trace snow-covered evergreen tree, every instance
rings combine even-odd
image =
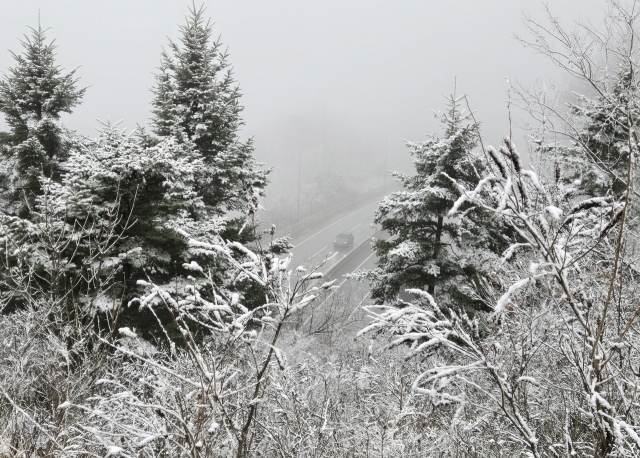
[[[562,181],[576,187],[582,194],[594,197],[612,193],[619,197],[626,187],[626,173],[629,150],[629,128],[637,124],[640,119],[640,109],[637,105],[638,93],[638,82],[634,72],[628,70],[619,72],[611,79],[611,89],[594,97],[580,95],[577,102],[570,104],[571,114],[576,117],[569,130],[570,146],[540,145],[544,150],[557,152],[559,160],[565,165]]]
[[[55,41],[48,42],[45,34],[46,30],[39,25],[37,29],[31,29],[31,35],[20,41],[24,49],[21,54],[12,53],[16,63],[0,81],[0,111],[4,114],[11,131],[0,138],[0,144],[3,164],[0,170],[2,190],[5,197],[5,210],[26,196],[31,203],[40,190],[39,175],[56,179],[60,175],[59,163],[64,160],[69,150],[76,142],[73,135],[60,122],[61,113],[71,113],[74,107],[79,104],[86,90],[78,88],[74,70],[66,72],[55,63]]]
[[[170,42],[167,50],[163,51],[153,93],[153,131],[162,138],[175,137],[181,141],[191,141],[204,162],[197,188],[208,210],[219,215],[232,211],[244,211],[255,191],[261,191],[267,183],[267,171],[260,169],[253,156],[253,143],[251,139],[246,142],[239,140],[238,131],[244,122],[241,117],[240,92],[227,59],[228,55],[221,49],[222,45],[219,41],[212,41],[212,24],[204,18],[204,7],[197,8],[193,6],[181,30],[180,42]]]
[[[477,307],[483,307],[479,297],[470,297],[465,291],[466,280],[480,280],[479,274],[488,260],[494,258],[504,242],[500,233],[503,228],[488,221],[490,217],[486,212],[469,205],[463,209],[467,214],[462,223],[458,220],[445,218],[447,213],[459,196],[459,189],[451,180],[473,187],[482,179],[486,169],[481,157],[474,151],[478,141],[478,127],[460,107],[461,97],[449,96],[447,113],[437,115],[445,128],[444,137],[431,136],[425,143],[409,143],[416,171],[412,176],[394,173],[405,189],[388,196],[379,204],[374,221],[390,234],[389,240],[376,240],[373,247],[378,257],[377,269],[369,273],[373,298],[394,301],[402,287],[426,289],[433,295],[437,285],[442,288],[437,297],[447,294],[457,299],[459,305],[468,304]]]
[[[629,226],[631,182],[627,186],[622,200],[606,197],[575,197],[571,188],[562,188],[533,169],[523,167],[517,150],[487,148],[488,167],[493,170],[472,189],[460,184],[461,195],[448,214],[465,218],[461,203],[471,201],[489,211],[522,238],[507,248],[495,274],[501,284],[493,290],[490,313],[481,312],[471,316],[449,304],[440,304],[424,290],[412,289],[417,298],[401,309],[394,306],[370,307],[372,322],[363,332],[388,333],[388,347],[407,348],[407,358],[422,358],[424,370],[414,381],[414,390],[428,397],[439,412],[451,418],[446,427],[453,434],[472,432],[470,442],[487,449],[500,442],[501,451],[513,447],[506,456],[550,457],[555,456],[635,457],[640,443],[634,421],[638,386],[637,363],[639,302],[635,252],[625,249],[637,239],[637,232]],[[631,168],[638,146],[634,146],[626,167]],[[493,456],[488,449],[482,453],[462,456]],[[542,162],[541,170],[550,169]]]
[[[118,276],[100,300],[112,307],[126,305],[140,290],[137,280],[144,278],[170,289],[181,288],[192,273],[187,266],[192,259],[211,271],[213,280],[231,294],[235,293],[249,305],[264,301],[264,290],[246,278],[229,278],[228,273],[231,267],[223,258],[195,252],[186,244],[185,233],[208,243],[218,243],[222,236],[229,240],[226,219],[208,213],[197,190],[197,181],[204,162],[190,141],[182,142],[174,137],[153,141],[141,128],[129,133],[111,124],[106,124],[99,131],[99,137],[72,150],[63,166],[64,174],[59,182],[46,178],[40,178],[45,194],[37,197],[33,216],[43,220],[42,214],[53,212],[57,223],[67,228],[59,232],[59,242],[67,246],[60,255],[71,268],[66,274],[70,284],[85,274],[84,269],[95,269],[93,256],[85,247],[91,243],[79,243],[77,232],[82,227],[84,237],[105,238],[107,264],[118,268]],[[159,332],[163,325],[172,331],[171,319],[162,308],[156,315],[147,308],[141,312],[125,306],[119,316],[119,324],[137,328],[145,336]],[[35,227],[28,219],[17,218],[7,222],[7,230],[12,241],[29,238]],[[289,244],[272,236],[272,243],[263,249],[265,255],[272,256],[286,252]],[[24,252],[22,264],[43,270],[42,257],[38,251],[34,257]],[[260,235],[246,229],[241,235],[258,245]],[[13,249],[0,247],[0,255],[11,257]],[[252,214],[258,211],[257,194],[251,201]],[[213,300],[212,291],[202,291],[203,297]],[[112,234],[107,237],[104,227],[110,227]]]

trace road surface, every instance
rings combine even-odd
[[[296,234],[292,240],[293,250],[292,248],[293,258],[290,266],[293,268],[302,265],[309,269],[320,264],[326,259],[326,264],[319,270],[325,272],[344,259],[351,250],[357,248],[363,242],[370,239],[377,231],[371,227],[375,210],[379,202],[379,198],[368,202],[363,202],[358,208],[345,211],[332,216],[318,225],[306,229]],[[361,246],[356,255],[352,256],[337,268],[332,270],[330,279],[334,279],[358,269],[370,269],[374,267],[375,258],[368,242],[365,246]],[[334,249],[333,242],[336,235],[343,231],[354,232],[354,246],[350,249]]]
[[[368,323],[367,313],[360,307],[371,302],[368,281],[360,282],[343,277],[359,269],[372,270],[375,266],[376,257],[371,248],[371,237],[386,238],[387,234],[372,227],[374,213],[378,206],[381,195],[356,207],[334,215],[312,228],[310,227],[296,234],[292,240],[292,251],[293,257],[290,267],[294,269],[302,264],[309,270],[326,260],[325,264],[317,270],[325,274],[321,282],[335,280],[335,285],[340,287],[329,291],[319,299],[315,307],[309,308],[301,315],[295,325],[297,329],[320,338],[330,339],[338,335],[353,336]],[[354,247],[349,250],[334,250],[333,240],[341,231],[351,231],[354,235]]]

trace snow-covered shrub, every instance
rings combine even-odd
[[[120,449],[118,453],[154,456],[159,453],[172,455],[211,456],[249,456],[264,433],[258,419],[264,394],[271,382],[271,372],[279,367],[284,369],[286,362],[283,352],[277,347],[284,325],[295,315],[330,287],[332,283],[309,285],[322,276],[316,273],[297,275],[289,267],[290,256],[278,257],[253,252],[236,242],[224,242],[221,238],[214,244],[191,239],[188,245],[201,256],[223,257],[234,266],[228,273],[237,281],[247,278],[263,286],[267,292],[263,305],[250,310],[244,306],[239,295],[217,284],[211,272],[203,269],[193,260],[186,266],[194,275],[171,290],[146,280],[138,280],[147,291],[145,295],[131,302],[130,306],[140,310],[149,309],[155,317],[160,310],[172,317],[169,325],[157,320],[166,337],[157,352],[151,353],[137,347],[135,330],[120,327],[115,341],[100,337],[101,344],[111,349],[118,364],[95,384],[93,396],[84,403],[65,404],[65,411],[86,411],[85,433],[73,439],[84,448]],[[169,333],[180,334],[177,340]]]
[[[409,357],[429,357],[429,365],[414,382],[414,389],[430,398],[433,404],[451,412],[451,424],[455,427],[475,423],[491,425],[501,443],[512,454],[529,453],[533,456],[553,456],[557,453],[633,456],[639,444],[634,423],[637,386],[636,367],[640,361],[636,346],[639,336],[636,331],[638,288],[633,280],[635,273],[621,255],[631,235],[624,227],[629,204],[608,198],[570,198],[572,189],[550,186],[532,170],[525,168],[513,144],[505,138],[505,145],[499,151],[489,147],[488,154],[493,160],[493,172],[474,189],[467,189],[460,185],[462,194],[449,214],[456,215],[461,202],[468,199],[496,215],[525,241],[506,249],[503,266],[495,273],[506,287],[496,296],[492,312],[470,317],[449,307],[441,306],[425,291],[413,290],[419,299],[401,309],[392,307],[368,308],[375,321],[362,332],[392,332],[391,348],[408,344]],[[474,430],[484,442],[483,427]]]
[[[423,358],[425,366],[413,382],[414,391],[425,396],[433,404],[432,424],[441,423],[448,436],[441,449],[444,456],[555,456],[636,457],[640,448],[638,418],[639,310],[636,244],[637,236],[635,174],[639,145],[637,130],[638,94],[636,40],[639,18],[633,8],[612,0],[606,30],[598,31],[589,23],[581,24],[581,32],[566,31],[552,15],[547,25],[527,18],[526,23],[535,37],[528,44],[594,90],[598,100],[588,104],[586,95],[578,99],[588,113],[574,125],[575,118],[563,115],[544,91],[513,89],[522,98],[518,101],[541,125],[530,137],[539,156],[534,167],[527,165],[508,136],[500,148],[483,147],[487,171],[475,187],[447,175],[460,194],[447,215],[465,220],[464,204],[471,203],[492,215],[491,221],[502,224],[517,235],[487,276],[487,285],[475,284],[479,295],[484,295],[492,310],[470,316],[418,288],[410,291],[416,298],[402,307],[367,307],[373,321],[361,333],[388,338],[386,346],[405,349],[408,358]],[[568,150],[576,161],[562,163]],[[594,132],[604,136],[593,139]]]

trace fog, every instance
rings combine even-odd
[[[366,1],[362,0],[275,0],[267,2],[252,0],[205,0],[207,11],[230,54],[230,59],[243,92],[244,120],[243,136],[256,138],[256,157],[274,168],[266,202],[289,196],[299,183],[307,197],[327,185],[337,190],[380,185],[386,169],[410,170],[410,161],[403,140],[420,141],[440,128],[431,110],[443,109],[443,94],[451,93],[457,80],[457,93],[467,93],[489,143],[496,143],[508,130],[505,78],[527,85],[538,79],[553,80],[562,76],[548,61],[523,47],[513,36],[526,33],[520,19],[526,14],[543,17],[543,3],[537,0]],[[71,127],[86,135],[95,135],[96,119],[116,121],[123,120],[122,127],[148,124],[150,113],[151,87],[161,48],[178,35],[178,27],[188,10],[188,3],[174,0],[96,1],[63,0],[3,2],[0,24],[0,69],[5,70],[14,63],[8,50],[20,51],[18,37],[28,32],[27,26],[37,26],[39,11],[43,26],[52,28],[47,35],[57,40],[59,64],[68,69],[79,66],[80,85],[89,86],[83,104],[63,120]],[[605,2],[590,0],[565,0],[551,4],[552,11],[568,24],[579,17],[587,17],[600,24]]]

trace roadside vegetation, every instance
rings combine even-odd
[[[528,115],[527,144],[517,145],[510,131],[499,146],[487,144],[469,98],[456,89],[447,101],[440,134],[407,146],[416,166],[413,174],[394,174],[402,189],[381,200],[374,220],[391,238],[373,242],[378,267],[353,274],[341,287],[323,278],[324,261],[308,266],[292,265],[290,240],[260,219],[270,169],[255,161],[253,142],[241,139],[241,90],[203,8],[192,7],[176,41],[162,53],[153,93],[152,132],[104,123],[97,139],[84,138],[63,125],[59,117],[77,107],[86,92],[75,75],[56,65],[55,47],[41,26],[30,31],[0,83],[0,108],[10,129],[0,135],[0,457],[572,457],[640,457],[640,356],[637,179],[640,107],[638,40],[640,3],[611,0],[603,29],[585,22],[566,29],[548,10],[545,19],[524,18],[530,33],[520,41],[560,66],[582,91],[579,95],[554,94],[547,86],[509,87],[509,109]]]

